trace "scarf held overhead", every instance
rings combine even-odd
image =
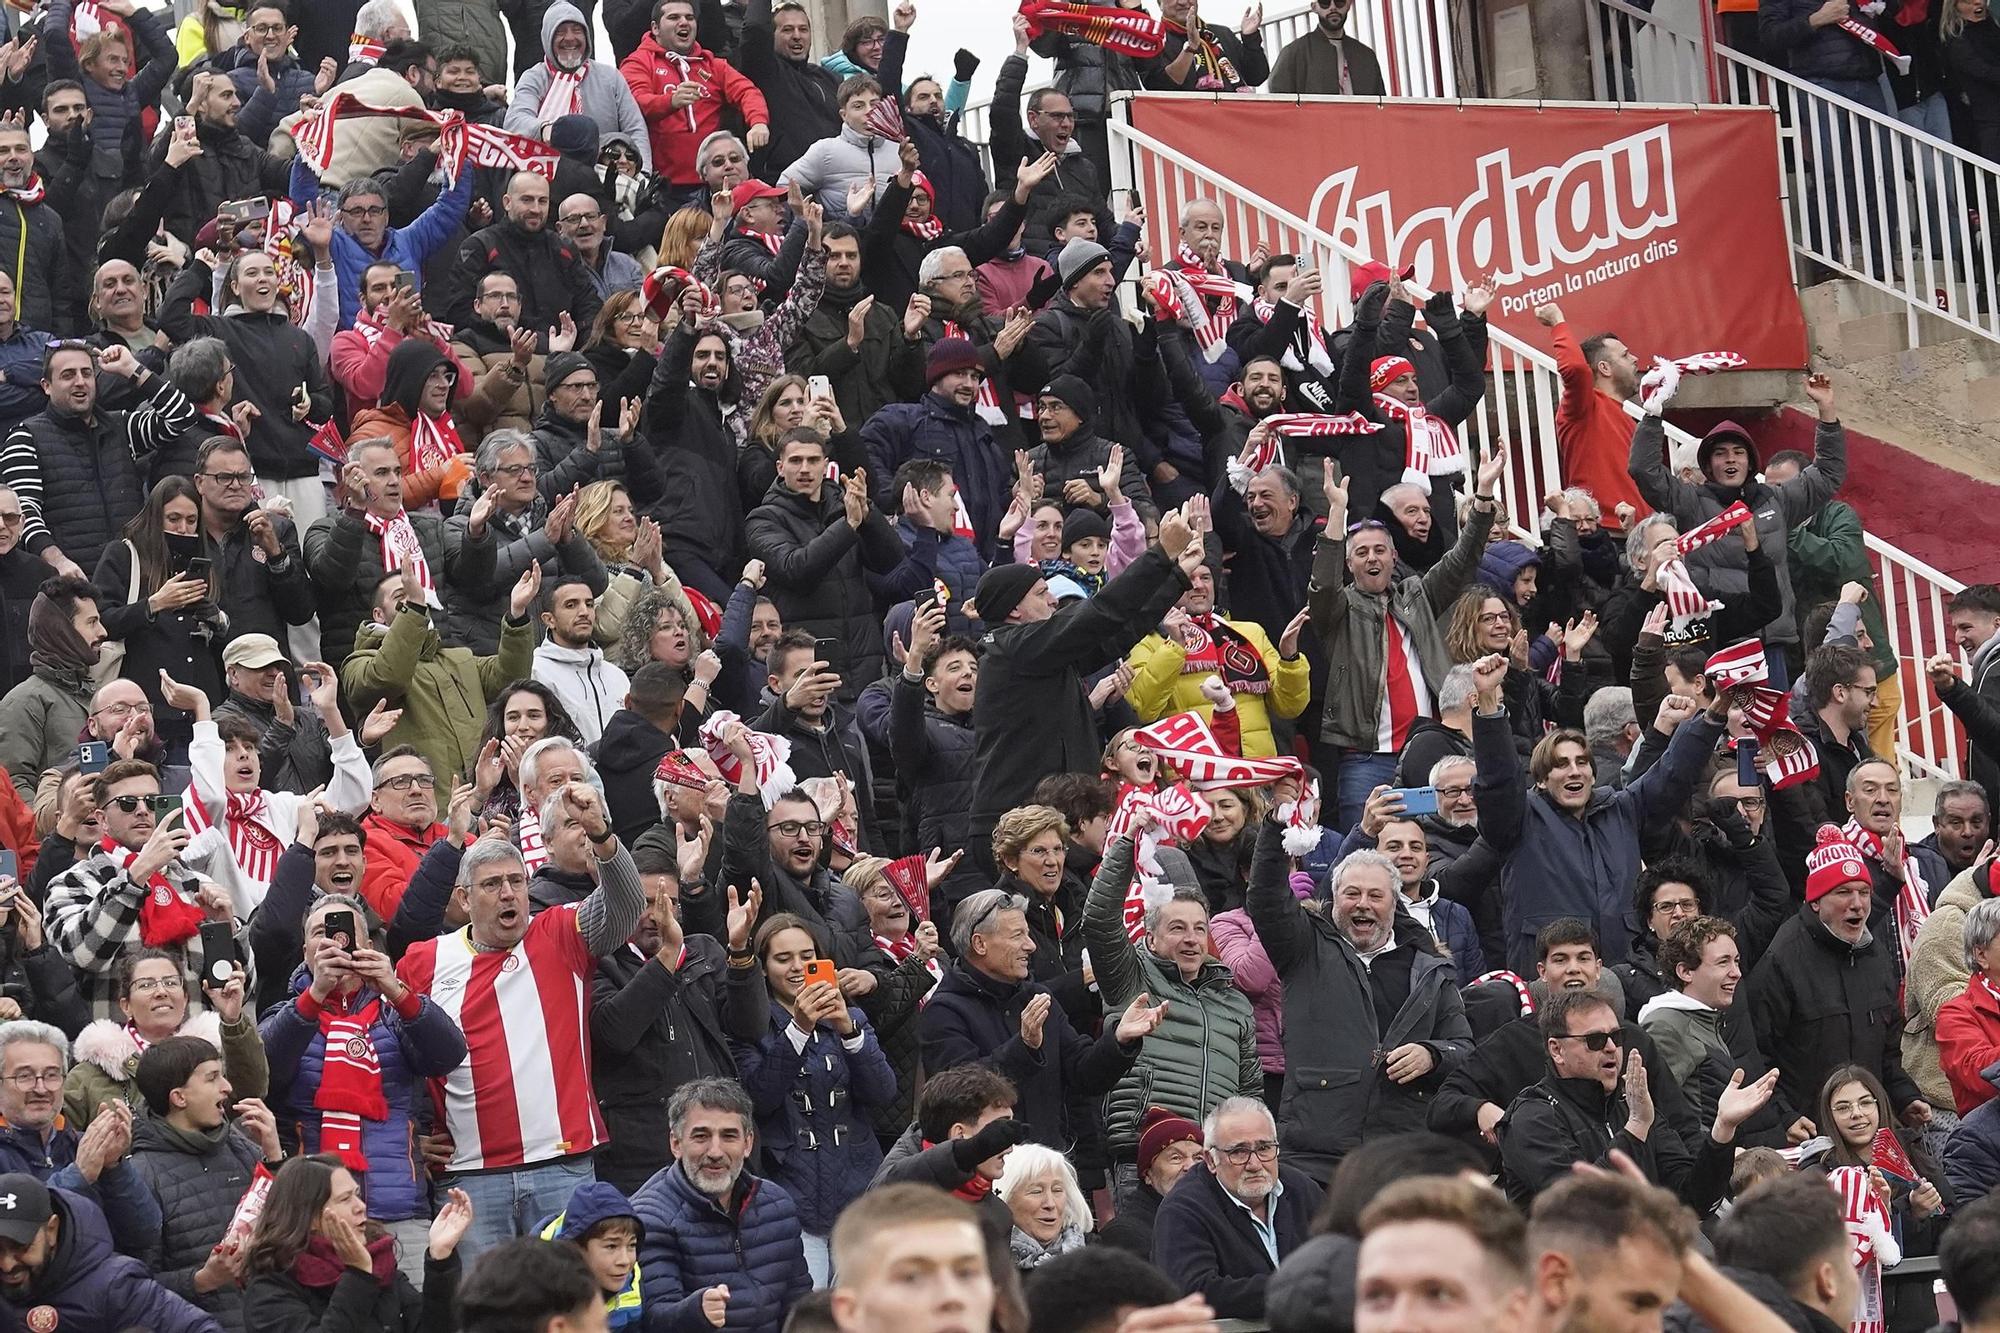
[[[1165,31],[1163,21],[1140,10],[1059,0],[1025,0],[1018,12],[1026,18],[1030,40],[1046,32],[1057,32],[1136,59],[1149,59],[1162,53]]]

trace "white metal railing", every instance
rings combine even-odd
[[[1696,101],[1771,108],[1777,112],[1782,192],[1791,244],[1799,254],[1901,301],[1912,347],[1920,342],[1920,317],[1929,316],[1968,332],[2000,342],[2000,304],[1991,220],[2000,196],[2000,165],[1717,43],[1705,22],[1701,0],[1662,0],[1651,14],[1620,0],[1595,0],[1599,19],[1591,25],[1594,84],[1600,100]]]
[[[1245,255],[1261,244],[1269,252],[1311,255],[1325,274],[1317,312],[1327,330],[1345,327],[1352,315],[1348,268],[1368,258],[1296,215],[1133,126],[1123,114],[1115,114],[1109,124],[1114,185],[1138,190],[1147,201],[1150,252],[1171,253],[1171,221],[1191,198],[1209,199],[1221,207],[1232,249]],[[1957,775],[1962,746],[1958,728],[1944,709],[1932,703],[1924,664],[1937,653],[1954,653],[1944,605],[1962,584],[1871,533],[1865,540],[1879,572],[1876,589],[1899,663],[1902,704],[1898,725],[1900,756],[1914,775]],[[1489,325],[1488,389],[1467,430],[1482,452],[1498,445],[1508,459],[1503,492],[1514,527],[1531,534],[1538,524],[1542,498],[1562,486],[1554,417],[1562,389],[1553,356]],[[1699,440],[1669,423],[1667,433],[1674,458],[1691,458]]]

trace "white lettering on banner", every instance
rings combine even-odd
[[[1543,276],[1678,223],[1670,126],[1661,125],[1579,153],[1562,163],[1516,173],[1513,149],[1504,148],[1476,159],[1476,184],[1457,206],[1444,205],[1397,217],[1392,187],[1356,198],[1358,168],[1350,167],[1327,176],[1313,196],[1309,217],[1339,241],[1398,266],[1415,265],[1417,282],[1435,290],[1461,290],[1477,276],[1496,272],[1502,287]],[[1569,285],[1557,283],[1539,289],[1547,300],[1579,286],[1573,273]],[[1647,262],[1663,254],[1648,246]],[[1609,270],[1589,280],[1617,276]]]

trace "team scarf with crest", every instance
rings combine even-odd
[[[382,1001],[378,995],[357,1011],[348,1012],[337,992],[321,1004],[317,1026],[324,1039],[321,1083],[314,1097],[314,1105],[321,1113],[320,1151],[336,1153],[351,1170],[366,1170],[369,1165],[362,1149],[363,1120],[387,1121],[388,1109],[383,1089],[381,1061],[370,1031],[381,1013]]]

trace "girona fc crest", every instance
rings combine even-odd
[[[55,1307],[48,1305],[40,1305],[30,1309],[23,1318],[24,1325],[32,1333],[52,1333],[58,1327],[60,1320],[59,1313]]]

